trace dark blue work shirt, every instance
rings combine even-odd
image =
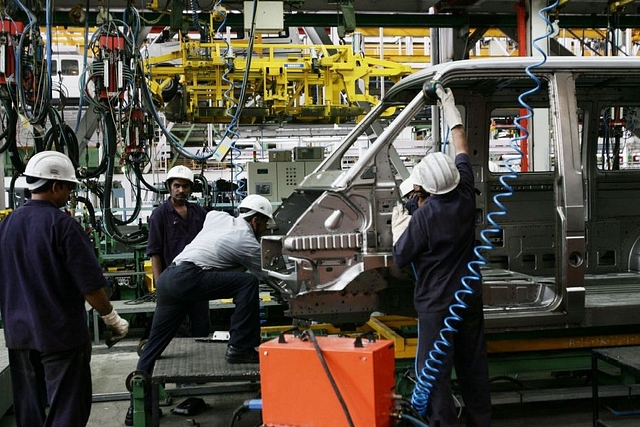
[[[207,212],[199,205],[192,203],[187,203],[187,219],[185,219],[174,209],[169,200],[167,200],[153,211],[148,221],[149,225],[149,232],[146,252],[147,256],[160,254],[162,258],[162,270],[164,270],[183,249],[189,243],[190,243],[202,228]]]
[[[90,340],[84,296],[105,286],[106,282],[89,238],[82,228],[74,219],[50,202],[42,200],[28,200],[24,205],[13,212],[0,223],[0,304],[7,348],[13,349],[31,349],[41,351],[66,351],[88,344]]]
[[[402,268],[413,262],[417,276],[414,298],[414,305],[418,313],[430,313],[447,309],[453,301],[454,293],[461,288],[461,278],[470,275],[467,264],[474,259],[473,250],[475,246],[475,207],[474,176],[468,155],[459,153],[454,161],[460,173],[460,182],[454,190],[444,195],[431,195],[422,206],[413,213],[407,229],[394,245],[393,254],[395,264]],[[478,280],[469,281],[477,296],[481,296],[481,286]]]

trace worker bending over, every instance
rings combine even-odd
[[[270,201],[263,196],[249,195],[239,204],[239,216],[235,217],[223,211],[212,211],[207,214],[202,230],[197,235],[162,273],[156,283],[157,303],[152,322],[150,334],[137,365],[137,370],[146,372],[151,376],[157,359],[167,347],[175,335],[191,305],[196,302],[227,298],[232,298],[235,306],[230,322],[230,337],[226,353],[227,363],[259,363],[259,356],[255,349],[260,343],[259,296],[259,277],[262,277],[260,237],[264,234],[271,219],[273,209]],[[131,405],[125,419],[125,425],[133,425],[133,409]],[[145,405],[149,411],[151,405],[150,400],[146,398]]]
[[[225,358],[230,363],[258,363],[258,353],[254,348],[260,344],[259,300],[259,282],[258,277],[262,277],[260,250],[260,238],[266,230],[268,221],[272,219],[272,206],[268,199],[257,195],[249,195],[239,204],[239,217],[234,217],[226,212],[212,211],[208,213],[202,230],[165,271],[161,275],[157,284],[157,304],[148,341],[144,348],[136,369],[152,374],[155,361],[169,344],[191,303],[232,297],[235,307],[230,322],[230,338]]]

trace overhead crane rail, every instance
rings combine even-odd
[[[382,78],[394,83],[412,72],[410,66],[369,57],[353,52],[351,46],[254,44],[244,105],[240,119],[241,123],[279,122],[286,121],[316,123],[342,123],[353,119],[365,113],[361,103],[375,105],[379,100],[369,92],[372,79]],[[233,66],[229,73],[227,63],[230,55],[224,42],[201,42],[183,38],[175,51],[145,60],[145,72],[156,82],[167,82],[179,75],[184,92],[179,107],[184,120],[196,123],[228,123],[229,118],[226,112],[232,106],[224,95],[230,84],[225,79],[231,81],[237,98],[247,62],[247,44],[233,44]]]

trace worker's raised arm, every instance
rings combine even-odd
[[[466,133],[462,125],[459,125],[452,129],[451,130],[451,140],[454,147],[456,155],[464,153],[464,154],[468,154],[469,151]]]
[[[445,88],[439,84],[436,89],[436,93],[438,96],[443,113],[444,119],[451,132],[450,137],[455,150],[455,154],[468,154],[468,143],[461,116],[459,111],[455,104],[455,100],[452,92],[449,88]]]

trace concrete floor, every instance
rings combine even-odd
[[[109,427],[122,426],[129,403],[125,385],[126,376],[134,370],[138,357],[136,351],[138,339],[128,339],[117,343],[112,349],[108,349],[102,344],[95,344],[92,359],[92,371],[94,379],[94,402],[88,426],[95,427]],[[211,427],[234,426],[238,427],[259,426],[261,421],[259,412],[248,412],[233,424],[231,422],[234,411],[246,400],[258,397],[258,391],[224,392],[224,384],[214,385],[208,384],[194,388],[175,389],[177,393],[190,394],[201,397],[210,407],[203,412],[190,417],[172,414],[171,410],[188,396],[174,396],[172,405],[163,407],[164,414],[159,425],[166,426],[192,426],[196,425]],[[555,426],[572,427],[592,425],[591,399],[578,399],[521,404],[502,404],[494,405],[492,427],[524,427]],[[630,426],[640,426],[640,417],[615,417],[603,408],[604,418],[617,421],[615,425]],[[9,412],[0,419],[0,427],[15,427],[15,421]],[[616,405],[630,404],[628,399],[620,397],[615,400]],[[209,393],[213,389],[219,389],[222,393]],[[297,405],[292,401],[292,411]],[[168,390],[174,386],[169,383]],[[207,393],[198,394],[205,389]],[[301,396],[301,399],[313,398]]]

